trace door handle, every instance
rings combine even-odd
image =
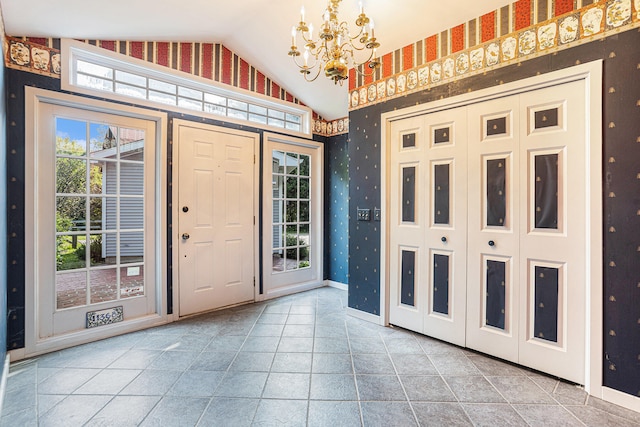
[[[441,241],[444,243],[448,242],[447,241],[447,239],[444,235],[442,238],[441,236]]]
[[[495,242],[492,240],[491,239],[488,243],[489,246],[491,247],[495,246]]]
[[[188,240],[190,237],[191,236],[187,233],[183,233],[182,235],[182,239],[184,240]]]

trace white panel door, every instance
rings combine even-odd
[[[424,234],[426,218],[427,194],[425,187],[422,183],[426,182],[426,173],[424,117],[416,117],[393,122],[391,126],[391,152],[390,207],[390,251],[389,255],[390,293],[390,323],[419,332],[423,332],[423,325],[427,302],[426,285],[428,278],[428,271],[423,261],[428,253],[424,245]]]
[[[587,280],[586,275],[586,213],[588,209],[586,198],[588,174],[586,152],[584,80],[522,94],[520,102],[520,167],[519,178],[522,191],[520,201],[520,302],[519,363],[582,384],[585,380],[585,304]]]
[[[513,96],[471,105],[468,109],[469,127],[468,156],[469,166],[467,312],[467,347],[514,362],[518,362],[518,314],[519,222],[519,216],[517,212],[520,189],[518,185],[518,158],[517,153],[519,132],[518,109],[519,96]]]
[[[422,284],[427,300],[424,318],[424,333],[429,335],[461,346],[465,346],[465,324],[467,267],[466,262],[467,230],[467,110],[463,107],[430,114],[425,117],[424,128],[427,135],[425,166],[426,170],[424,183],[419,186],[426,189],[427,206],[423,223],[426,231],[422,264],[426,266],[427,272]]]
[[[179,157],[179,216],[175,236],[179,241],[179,313],[182,316],[254,300],[254,267],[255,263],[254,224],[254,154],[255,136],[218,128],[193,127],[181,124],[178,131]]]

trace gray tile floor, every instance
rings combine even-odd
[[[1,422],[2,426],[124,426],[129,425],[158,426],[360,426],[557,426],[640,426],[640,414],[588,397],[580,388],[537,373],[398,328],[385,328],[345,315],[346,292],[331,288],[321,289],[196,317],[163,326],[61,351],[11,365]]]

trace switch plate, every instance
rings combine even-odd
[[[374,221],[381,221],[381,209],[379,208],[374,208],[373,215],[373,217]]]
[[[358,208],[357,211],[357,220],[360,221],[370,221],[371,211],[370,209],[364,209]]]

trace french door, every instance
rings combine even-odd
[[[580,383],[585,382],[585,310],[587,262],[585,232],[587,213],[587,159],[584,80],[391,122],[390,258],[390,322],[419,332],[474,349]]]

